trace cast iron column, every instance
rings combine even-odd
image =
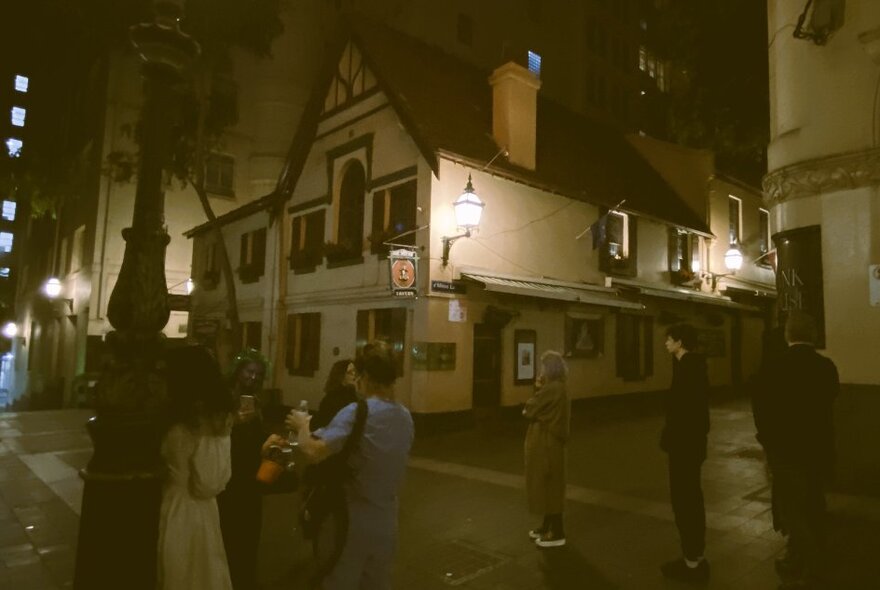
[[[93,457],[81,474],[84,484],[74,587],[83,590],[118,588],[151,590],[155,589],[156,552],[161,485],[159,451],[165,388],[160,370],[163,336],[161,332],[169,317],[165,271],[165,252],[169,237],[164,226],[164,180],[172,152],[175,121],[179,108],[178,84],[199,53],[199,46],[177,27],[181,10],[178,2],[159,0],[155,1],[156,21],[131,27],[131,40],[141,59],[144,82],[144,101],[140,124],[140,159],[132,224],[122,232],[126,243],[121,271],[108,305],[108,317],[115,331],[107,335],[106,343],[112,353],[112,362],[103,370],[96,394],[96,415],[86,424],[94,445]]]

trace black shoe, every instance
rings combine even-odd
[[[679,559],[668,562],[661,566],[661,571],[664,576],[671,579],[687,583],[700,584],[708,582],[710,575],[710,568],[707,560],[703,558],[696,567],[692,568],[688,566],[684,559]]]

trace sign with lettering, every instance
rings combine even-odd
[[[414,298],[418,296],[417,285],[417,256],[415,251],[406,249],[398,249],[390,252],[389,256],[390,282],[393,296],[398,297],[410,297]]]
[[[824,309],[824,292],[820,226],[810,226],[777,233],[772,237],[777,250],[777,270],[776,277],[779,306],[783,321],[789,311],[798,310],[808,313],[815,320],[818,334],[817,347],[824,348],[825,342]]]
[[[437,292],[455,294],[466,294],[466,287],[463,283],[456,281],[452,282],[436,280],[431,280],[431,291]]]

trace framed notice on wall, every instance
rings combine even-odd
[[[534,384],[536,376],[536,332],[533,330],[514,330],[514,345],[515,359],[514,368],[515,372],[514,377],[514,381],[516,385]]]

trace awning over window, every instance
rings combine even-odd
[[[728,308],[749,311],[760,311],[759,308],[734,302],[730,298],[689,289],[671,287],[665,287],[655,284],[651,285],[632,280],[613,278],[613,284],[633,289],[644,295],[692,302],[710,305],[715,305]]]
[[[462,271],[460,277],[482,283],[487,291],[595,305],[640,310],[644,309],[643,305],[621,298],[615,289],[591,285],[512,275],[505,275],[487,274],[479,272]]]

